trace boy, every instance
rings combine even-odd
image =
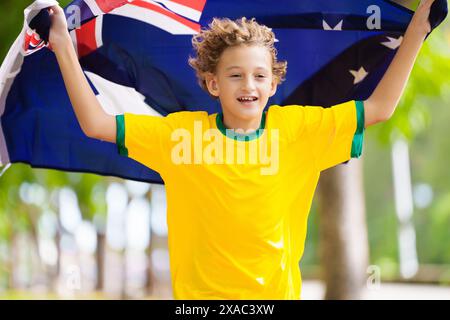
[[[286,73],[287,62],[277,62],[273,31],[245,18],[233,22],[227,19],[214,19],[208,29],[193,37],[193,43],[197,56],[189,59],[189,63],[195,70],[201,86],[214,98],[220,100],[222,113],[210,115],[204,112],[176,112],[164,118],[130,114],[111,116],[103,111],[84,76],[72,45],[62,10],[57,6],[51,9],[52,26],[50,34],[50,43],[57,57],[70,99],[83,132],[88,136],[117,144],[120,153],[134,159],[159,172],[165,182],[167,192],[170,264],[174,295],[178,299],[300,299],[301,278],[298,264],[303,252],[307,217],[320,171],[361,155],[363,133],[366,127],[388,119],[395,110],[423,41],[431,29],[428,20],[432,0],[423,0],[410,23],[402,43],[392,63],[371,97],[365,101],[351,101],[328,108],[293,106],[271,106],[264,112],[268,99],[275,94],[278,84],[282,82]]]

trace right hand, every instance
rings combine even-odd
[[[64,45],[67,41],[71,42],[66,19],[63,9],[59,5],[55,5],[48,9],[50,14],[51,24],[49,38],[49,42],[54,51],[60,47]]]

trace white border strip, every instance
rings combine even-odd
[[[5,139],[2,128],[1,124],[1,120],[0,122],[0,165],[2,166],[10,163],[9,155],[8,152]]]
[[[127,4],[123,6],[118,8],[117,8],[109,13],[130,18],[138,20],[155,26],[172,34],[185,35],[192,35],[198,32],[177,21],[163,14],[161,14],[150,9],[139,7],[131,4]]]
[[[102,46],[103,46],[102,34],[103,20],[103,15],[101,15],[97,17],[95,23],[95,37],[97,48],[99,48]]]
[[[19,35],[9,50],[0,68],[0,116],[2,116],[5,108],[6,98],[12,83],[14,77],[19,73],[24,59],[21,53],[21,49],[24,39],[23,35]]]
[[[113,82],[91,72],[85,71],[85,73],[96,89],[98,93],[96,97],[105,112],[111,115],[115,115],[129,113],[157,116],[163,116],[145,102],[145,96],[135,90],[135,88],[122,85]]]
[[[78,57],[79,57],[78,50],[78,45],[77,40],[76,29],[72,30],[69,33],[70,36],[75,50]]]
[[[0,117],[2,116],[5,110],[7,97],[11,88],[15,76],[20,72],[24,57],[21,53],[22,49],[22,45],[24,40],[24,32],[22,32],[15,41],[8,52],[5,59],[2,64],[0,68]],[[0,165],[4,165],[10,162],[9,156],[4,135],[0,120]]]
[[[150,2],[157,2],[161,3],[167,7],[169,9],[175,13],[176,13],[190,19],[198,22],[200,19],[202,12],[196,10],[178,3],[168,0],[154,0],[156,1],[149,0],[145,0],[143,1]]]
[[[104,13],[100,8],[96,2],[95,0],[84,0],[84,1],[91,11],[95,16],[103,15]]]
[[[9,168],[11,165],[11,163],[7,163],[5,167],[4,167],[0,173],[0,177],[5,173],[8,168],[9,170]]]

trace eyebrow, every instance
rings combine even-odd
[[[232,69],[241,69],[241,67],[237,66],[231,66],[225,69],[227,70],[224,71],[228,71]],[[262,70],[268,72],[269,70],[267,68],[263,67],[257,67],[256,70]]]

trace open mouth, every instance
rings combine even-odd
[[[258,98],[253,96],[247,96],[243,97],[239,97],[237,100],[242,103],[247,104],[249,104],[257,100],[258,100]]]

